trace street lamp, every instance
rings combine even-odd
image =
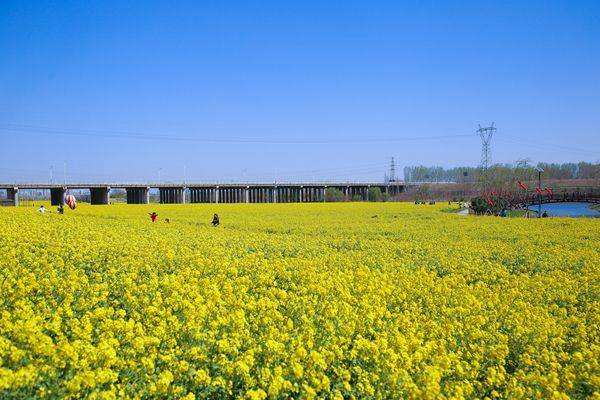
[[[538,167],[536,167],[536,171],[538,172],[538,218],[541,218],[541,205],[542,201],[541,188],[541,175],[544,171],[542,168]]]

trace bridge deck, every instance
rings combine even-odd
[[[404,186],[403,182],[382,183],[380,182],[297,182],[293,183],[281,182],[275,182],[271,183],[263,182],[234,183],[200,182],[178,183],[108,183],[68,183],[64,184],[56,183],[33,183],[23,182],[21,183],[0,183],[0,189],[9,189],[13,188],[26,189],[51,189],[58,188],[77,189],[108,188],[134,188],[138,187],[151,188],[191,188],[195,187],[204,188],[226,187],[231,188],[264,187],[350,187],[354,186],[359,187],[366,187],[370,186],[377,187]]]

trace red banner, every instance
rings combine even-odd
[[[528,188],[525,183],[524,183],[520,181],[518,181],[518,185],[522,188],[520,189],[527,190],[528,190]]]

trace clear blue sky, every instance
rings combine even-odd
[[[596,161],[600,159],[600,1],[391,1],[287,2],[263,0],[259,2],[187,1],[4,1],[0,5],[0,181],[18,180],[48,181],[50,165],[61,180],[65,161],[69,180],[156,180],[160,171],[163,180],[182,181],[185,168],[188,181],[216,180],[381,179],[392,155],[399,165],[476,165],[480,158],[480,144],[475,132],[477,125],[495,122],[498,127],[492,151],[493,162],[513,162],[524,157],[537,161]]]

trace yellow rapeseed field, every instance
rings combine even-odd
[[[334,204],[174,205],[136,205],[82,206],[64,215],[36,213],[35,207],[0,208],[0,398],[89,398],[93,399],[204,398],[454,399],[471,398],[600,398],[600,219],[549,219],[537,220],[465,217],[441,212],[441,206],[388,203],[343,203]],[[221,216],[221,226],[214,228],[209,223],[215,211]],[[147,212],[157,210],[160,220],[152,225]]]

